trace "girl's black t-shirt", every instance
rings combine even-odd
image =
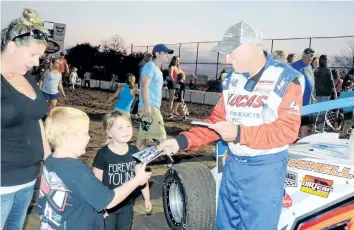
[[[102,183],[110,189],[112,190],[118,187],[131,180],[135,175],[135,166],[138,162],[132,155],[140,150],[135,146],[129,145],[128,152],[123,155],[119,155],[113,152],[109,149],[108,144],[101,149],[97,153],[92,166],[98,169],[103,170],[103,176]],[[136,193],[134,193],[118,206],[122,206],[127,204],[131,204]]]
[[[40,162],[44,154],[40,126],[39,122],[46,114],[48,106],[39,88],[36,83],[34,76],[29,73],[24,76],[33,87],[37,95],[34,101],[18,91],[1,75],[1,187],[21,185],[30,182],[37,178],[40,170]]]

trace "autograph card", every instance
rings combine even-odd
[[[151,162],[162,155],[162,152],[158,151],[156,147],[155,146],[151,146],[153,147],[150,147],[134,154],[132,156],[137,159],[143,163],[147,164]]]
[[[193,125],[197,125],[210,127],[211,126],[215,124],[209,123],[198,121],[191,121],[192,126]]]

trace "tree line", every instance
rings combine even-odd
[[[94,46],[89,43],[84,43],[78,44],[66,50],[66,58],[71,67],[75,67],[78,68],[78,73],[81,78],[86,71],[92,72],[92,78],[97,80],[110,81],[113,74],[118,75],[119,81],[124,83],[127,73],[133,73],[138,79],[139,73],[139,65],[145,54],[141,52],[134,52],[128,55],[125,48],[123,39],[118,35],[114,35],[110,40],[102,41],[101,45]]]

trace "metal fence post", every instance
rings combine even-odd
[[[131,54],[133,54],[133,42],[131,45]]]
[[[311,48],[312,38],[310,36],[309,41],[309,48]]]
[[[197,49],[196,60],[195,75],[197,75],[198,63],[199,48],[199,42],[197,42]],[[195,81],[196,83],[196,80]]]
[[[147,53],[149,53],[148,47],[150,46],[147,46]]]
[[[272,54],[273,50],[274,39],[270,40],[272,41],[271,44],[271,52]]]
[[[178,56],[180,57],[181,55],[180,56],[181,48],[181,44],[183,43],[180,43],[179,46]]]

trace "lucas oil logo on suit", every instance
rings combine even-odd
[[[228,103],[227,101],[228,106],[235,107],[242,107],[247,108],[245,107],[252,108],[257,108],[261,107],[264,103],[265,100],[267,100],[268,96],[261,96],[255,95],[249,96],[251,95],[245,95],[229,94],[228,97]]]

